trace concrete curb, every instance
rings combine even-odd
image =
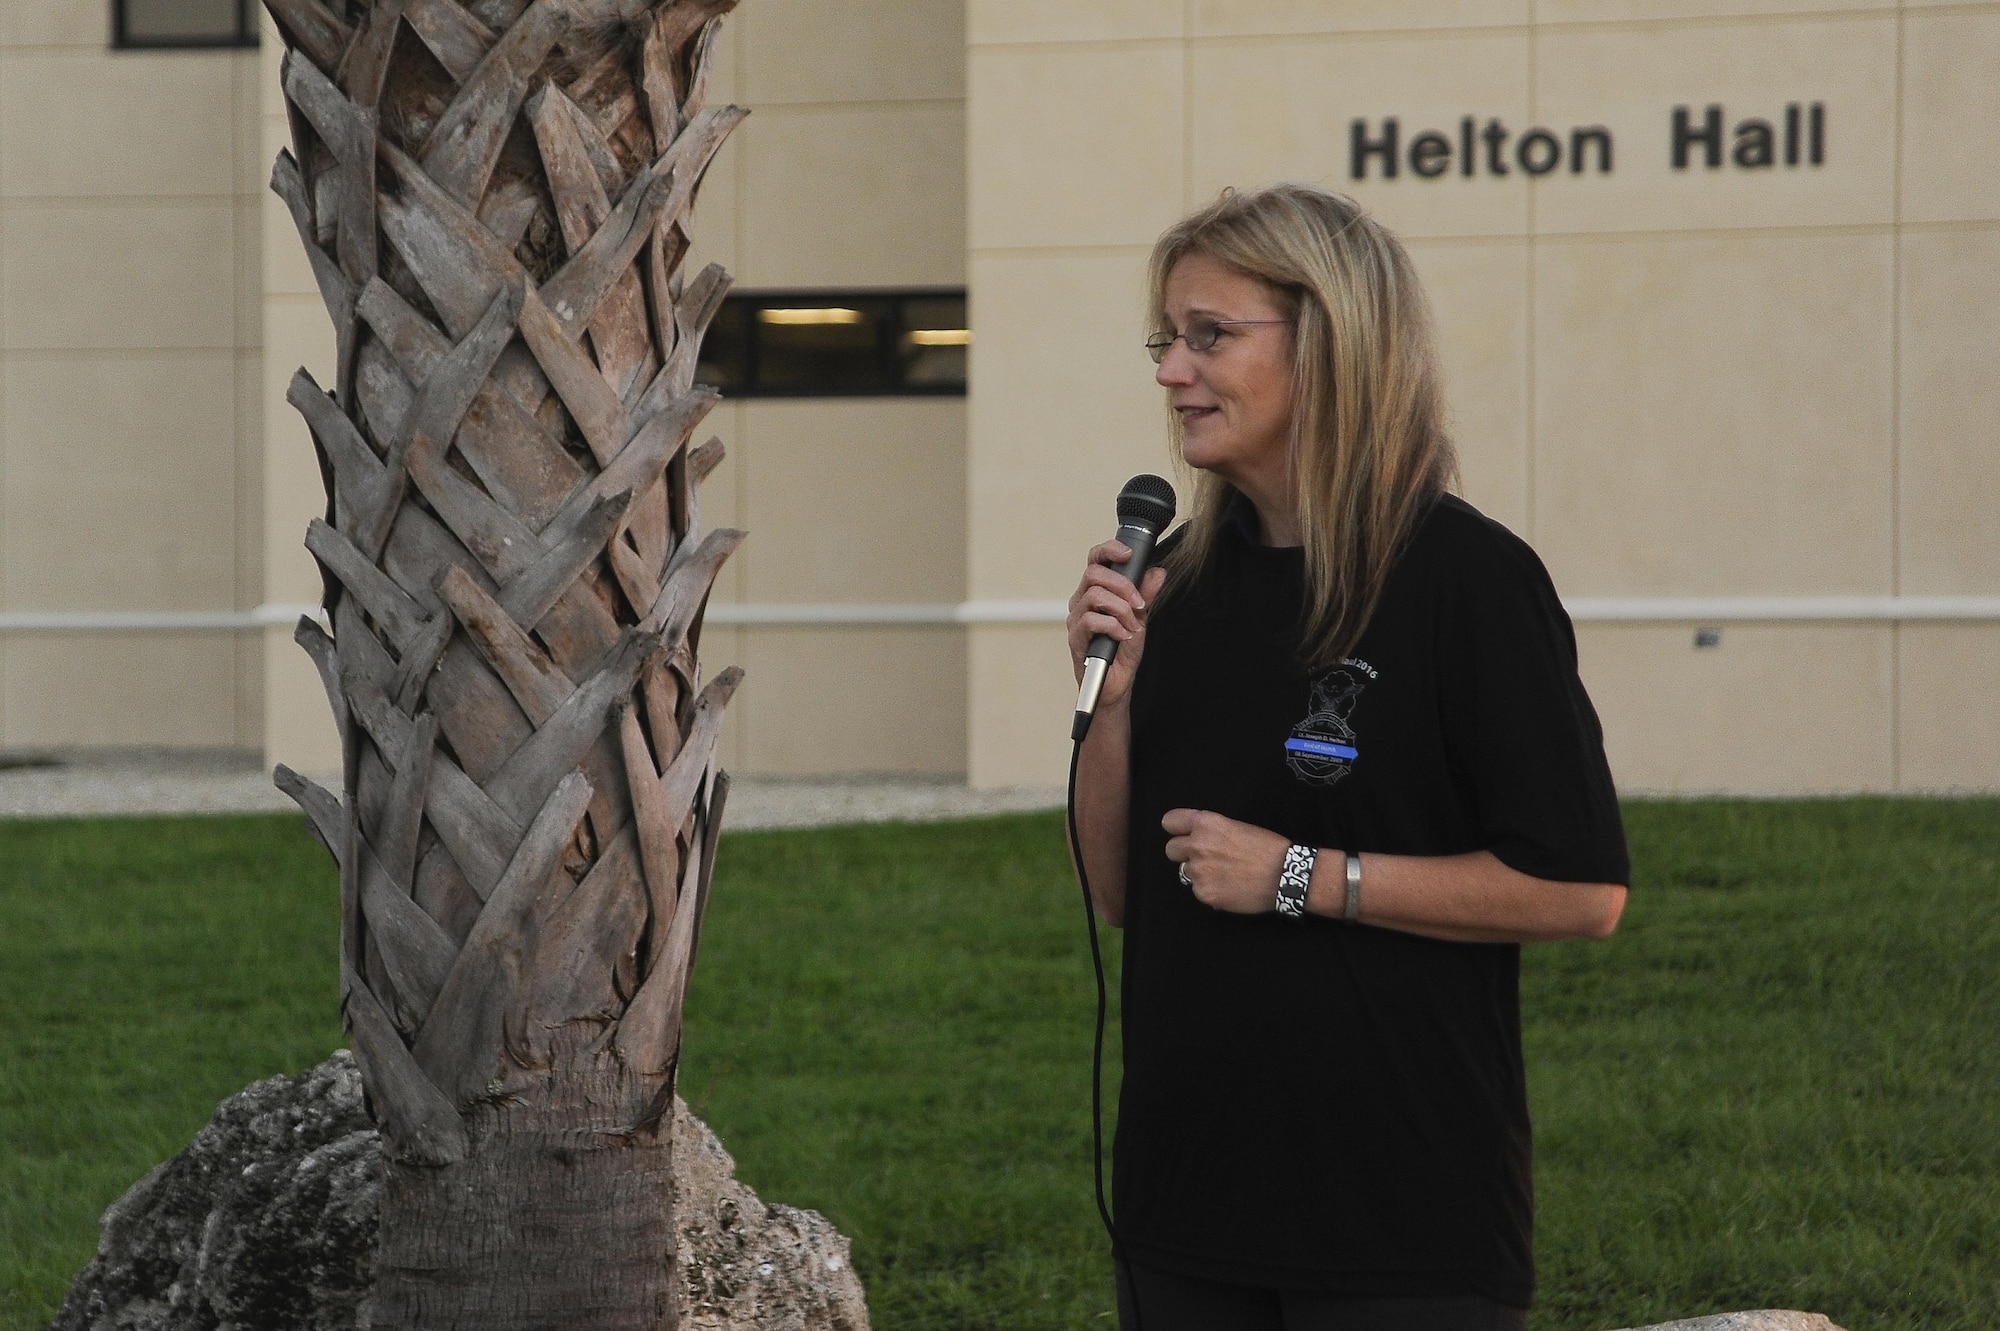
[[[49,818],[105,816],[296,812],[296,806],[273,787],[260,755],[253,751],[128,749],[0,753],[0,818]],[[949,778],[855,776],[838,778],[734,778],[725,818],[727,828],[740,830],[898,821],[937,821],[1061,807],[1063,794],[1059,788],[1019,787],[977,791]],[[321,783],[337,789],[338,776],[319,776]]]
[[[1823,1315],[1789,1310],[1758,1310],[1736,1312],[1650,1325],[1631,1331],[1843,1331]]]

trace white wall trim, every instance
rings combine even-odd
[[[711,602],[705,613],[705,623],[718,627],[762,627],[946,625],[962,622],[954,617],[960,606],[948,603],[737,603]]]
[[[251,631],[293,624],[303,615],[325,624],[324,613],[318,605],[265,604],[248,611],[0,611],[0,633],[151,632],[216,632]]]
[[[1707,598],[1572,598],[1563,604],[1573,620],[1580,623],[1875,622],[2000,621],[2000,596],[1947,597],[1729,597]],[[1064,600],[986,600],[955,603],[712,603],[706,621],[718,627],[933,626],[1061,623],[1067,610]],[[0,633],[154,632],[245,632],[292,625],[302,615],[324,622],[319,606],[273,603],[243,611],[0,611]]]
[[[1924,597],[1734,597],[1698,598],[1566,598],[1565,608],[1576,622],[1828,622],[1832,621],[1905,622],[2000,619],[2000,596]]]
[[[957,622],[971,624],[1043,623],[1063,623],[1067,613],[1067,600],[974,600],[964,602],[956,607]]]
[[[1958,597],[1727,597],[1705,598],[1569,598],[1563,604],[1573,620],[1583,623],[1651,622],[1664,623],[1861,621],[1866,622],[2000,621],[2000,596],[1962,596]],[[911,619],[903,622],[983,624],[1060,623],[1066,615],[1066,602],[1058,600],[973,600],[954,607],[931,607],[941,613],[932,619]],[[718,624],[717,613],[728,608],[712,605],[709,616]],[[788,607],[771,606],[758,609],[784,610]],[[850,622],[830,619],[819,622]]]

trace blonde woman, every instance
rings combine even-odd
[[[1573,633],[1544,568],[1528,545],[1448,491],[1455,477],[1425,301],[1403,247],[1348,199],[1313,187],[1286,185],[1225,196],[1162,235],[1152,256],[1152,351],[1194,486],[1192,514],[1138,588],[1112,569],[1129,553],[1114,542],[1095,548],[1068,611],[1068,643],[1079,670],[1089,636],[1106,632],[1122,643],[1078,763],[1079,850],[1100,917],[1124,930],[1124,1077],[1113,1157],[1122,1321],[1143,1331],[1354,1328],[1521,1328],[1533,1289],[1531,1161],[1517,997],[1519,943],[1611,934],[1627,896],[1628,855],[1597,719],[1577,675]]]

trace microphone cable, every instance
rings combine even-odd
[[[1106,1195],[1103,1176],[1102,1065],[1108,1002],[1106,981],[1094,901],[1090,890],[1077,822],[1076,796],[1081,747],[1090,728],[1102,687],[1118,650],[1118,642],[1106,634],[1093,635],[1081,661],[1078,699],[1071,730],[1072,746],[1066,796],[1067,833],[1083,901],[1096,985],[1096,999],[1091,1082],[1093,1177],[1097,1210],[1111,1244],[1114,1267],[1114,1290],[1122,1273],[1132,1308],[1132,1331],[1143,1331],[1135,1273],[1127,1260]],[[1171,484],[1159,476],[1143,474],[1131,478],[1118,494],[1117,509],[1119,525],[1114,538],[1128,549],[1127,560],[1112,567],[1135,582],[1143,580],[1159,534],[1175,517],[1177,501]]]
[[[1114,1267],[1114,1293],[1118,1288],[1121,1271],[1134,1315],[1132,1331],[1143,1331],[1136,1277],[1127,1261],[1106,1196],[1103,1176],[1102,1087],[1103,1050],[1108,1008],[1107,986],[1094,904],[1088,882],[1076,815],[1076,789],[1082,739],[1073,740],[1067,783],[1066,806],[1067,832],[1078,881],[1081,887],[1096,988],[1096,1007],[1093,1043],[1091,1092],[1093,1176],[1097,1211],[1111,1244]]]

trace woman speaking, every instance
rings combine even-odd
[[[1151,257],[1151,351],[1174,418],[1174,444],[1195,475],[1192,514],[1138,588],[1113,569],[1130,553],[1115,542],[1096,547],[1068,609],[1068,642],[1079,673],[1089,637],[1104,632],[1121,644],[1078,761],[1078,848],[1099,915],[1124,930],[1124,1077],[1113,1157],[1121,1322],[1144,1331],[1345,1328],[1446,1330],[1524,1327],[1533,1288],[1531,1146],[1518,1011],[1519,943],[1611,934],[1624,903],[1629,860],[1596,715],[1578,679],[1573,631],[1542,565],[1527,544],[1447,491],[1456,476],[1424,298],[1402,245],[1342,195],[1287,184],[1224,197],[1166,232]]]

